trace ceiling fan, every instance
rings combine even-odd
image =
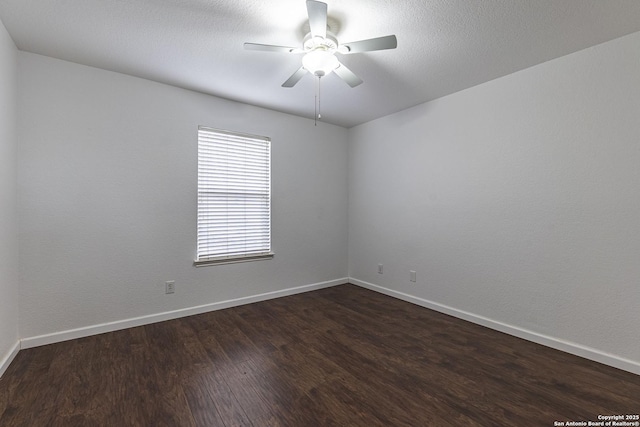
[[[397,47],[397,40],[395,35],[391,35],[348,43],[339,44],[335,35],[328,31],[327,24],[327,4],[319,1],[307,0],[306,3],[309,21],[310,31],[303,39],[302,48],[252,43],[244,43],[244,49],[251,50],[292,53],[297,54],[305,53],[302,59],[302,66],[288,79],[281,86],[289,88],[295,86],[302,77],[308,72],[320,78],[333,71],[337,75],[351,87],[356,87],[364,81],[339,61],[335,54],[349,54],[380,50],[393,49]]]

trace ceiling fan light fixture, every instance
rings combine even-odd
[[[302,63],[305,69],[314,75],[320,77],[324,76],[334,70],[340,65],[338,60],[334,54],[328,51],[319,49],[307,53],[302,59]]]

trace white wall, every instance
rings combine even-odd
[[[640,373],[640,33],[636,33],[377,120],[349,130],[349,272],[358,283],[461,316]],[[409,282],[409,270],[417,270],[417,284]],[[384,275],[377,274],[377,263],[384,263]]]
[[[322,123],[315,127],[313,121],[225,100],[116,73],[83,66],[20,51],[19,125],[21,138],[18,156],[20,235],[20,271],[21,295],[20,335],[24,339],[79,328],[345,278],[347,274],[347,130]],[[196,268],[192,265],[195,255],[197,125],[208,126],[268,136],[272,138],[272,170],[273,260]],[[165,280],[176,280],[176,295],[164,295]]]
[[[18,338],[18,254],[17,231],[16,202],[16,169],[15,165],[17,140],[16,131],[17,75],[17,49],[1,21],[0,24],[0,376],[17,350]]]

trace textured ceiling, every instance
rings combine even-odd
[[[365,81],[362,85],[352,89],[332,73],[322,79],[322,121],[349,127],[488,81],[554,58],[640,30],[640,0],[327,0],[330,26],[342,43],[392,34],[398,38],[398,49],[340,56],[341,61]],[[314,113],[315,80],[308,74],[292,89],[282,88],[281,84],[300,66],[301,55],[243,50],[243,42],[300,46],[307,22],[305,0],[0,0],[0,17],[19,49],[96,67],[141,77],[213,95],[311,118]]]

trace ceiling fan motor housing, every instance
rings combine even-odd
[[[310,32],[304,37],[303,42],[303,47],[304,51],[309,52],[314,50],[321,49],[331,52],[334,52],[338,50],[338,42],[336,37],[331,33],[328,30],[324,38],[318,36],[314,38],[311,32]]]

